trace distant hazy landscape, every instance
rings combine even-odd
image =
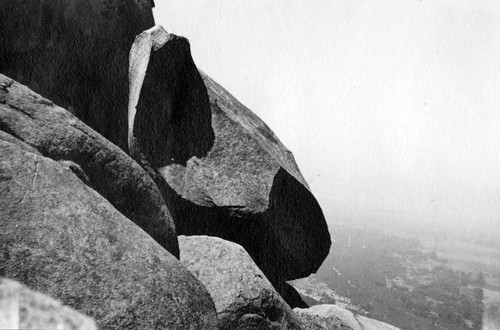
[[[359,213],[351,216],[336,216],[339,222],[329,224],[333,240],[330,254],[316,275],[292,282],[308,304],[336,303],[353,311],[394,325],[403,329],[481,329],[485,330],[500,329],[500,247],[494,231],[488,232],[487,228],[480,228],[475,231],[461,232],[457,230],[427,226],[417,222],[391,220],[391,217],[374,216],[370,223],[368,214]]]

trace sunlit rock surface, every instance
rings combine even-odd
[[[0,329],[31,329],[35,330],[42,329],[88,330],[98,330],[94,320],[82,314],[77,312],[46,295],[31,290],[18,282],[3,278],[0,278]]]
[[[317,305],[306,309],[295,308],[294,311],[299,318],[303,323],[306,329],[315,330],[343,329],[350,330],[398,330],[400,329],[386,323],[353,313],[348,310],[335,305]]]
[[[178,246],[174,223],[161,194],[154,182],[138,164],[121,150],[65,110],[9,78],[0,74],[0,130],[5,132],[29,145],[45,156],[61,162],[70,169],[89,185],[109,201],[122,213],[142,228],[171,253],[178,257]],[[80,169],[64,161],[70,161],[78,165]]]
[[[217,319],[213,301],[204,287],[179,261],[141,229],[117,210],[103,197],[71,170],[71,164],[59,162],[31,150],[22,141],[14,142],[15,137],[4,132],[0,137],[0,274],[20,282],[37,291],[47,294],[78,311],[94,318],[101,329],[153,329],[157,328],[176,329],[188,328],[217,329]],[[0,92],[8,91],[8,96],[2,95],[0,106],[2,120],[12,111],[20,111],[24,117],[34,119],[39,115],[34,109],[10,102],[12,97],[23,95],[22,102],[43,104],[49,102],[12,81],[1,78]],[[27,120],[22,128],[28,130],[32,128]],[[55,113],[64,113],[62,108],[54,108]]]
[[[181,252],[181,261],[205,286],[214,300],[218,315],[220,330],[247,329],[251,328],[264,329],[301,329],[300,324],[290,308],[274,289],[271,284],[242,247],[237,244],[215,237],[203,236],[179,236],[179,241]]]

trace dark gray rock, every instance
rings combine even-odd
[[[218,315],[220,329],[228,330],[241,329],[301,329],[301,325],[294,315],[291,309],[274,289],[271,284],[242,247],[234,243],[226,241],[216,237],[200,236],[179,236],[179,241],[181,252],[181,261],[205,286],[214,300]]]
[[[82,120],[121,148],[126,148],[128,89],[128,59],[130,48],[137,34],[154,25],[151,0],[26,0],[1,0],[0,5],[0,72],[26,85],[38,93],[76,114]]]
[[[121,214],[105,199],[57,162],[43,156],[24,151],[14,143],[0,141],[0,275],[19,281],[31,288],[48,295],[95,319],[101,329],[217,329],[217,320],[213,301],[203,285],[176,259],[136,225]]]
[[[160,26],[155,27],[138,35],[130,52],[130,70],[129,123],[129,148],[133,157],[137,158],[138,154],[143,154],[153,168],[159,168],[171,164],[184,164],[192,157],[204,157],[213,145],[214,133],[211,124],[211,111],[206,88],[190,54],[190,46],[187,39],[168,33]]]
[[[158,171],[168,185],[162,188],[180,234],[217,236],[242,245],[274,285],[278,285],[282,281],[305,277],[317,270],[328,253],[331,242],[326,222],[321,209],[299,171],[292,155],[261,120],[208,77],[204,76],[208,94],[189,54],[189,46],[185,38],[163,37],[150,31],[138,39],[131,52],[131,67],[138,69],[142,64],[142,70],[131,70],[131,100],[138,100],[135,108],[133,103],[129,108],[129,123],[133,154],[136,159],[142,158],[153,167],[149,172]],[[159,46],[153,41],[144,42],[147,37],[161,39],[165,46]],[[147,68],[143,84],[139,81]],[[147,50],[153,46],[154,51]]]
[[[277,291],[290,306],[292,308],[308,308],[309,306],[302,298],[299,292],[291,285],[286,282],[281,282],[273,284]]]
[[[97,330],[95,321],[88,317],[77,312],[46,295],[35,292],[15,281],[0,278],[0,329],[31,329],[35,330],[42,329],[88,330]]]
[[[0,131],[6,132],[34,148],[45,156],[58,161],[71,161],[79,166],[64,166],[73,171],[85,182],[87,177],[89,185],[96,190],[128,218],[137,224],[174,255],[178,257],[178,246],[174,223],[163,197],[154,182],[138,164],[120,149],[108,141],[79,120],[75,116],[6,76],[0,74]]]

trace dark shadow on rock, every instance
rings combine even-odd
[[[274,286],[276,290],[280,295],[288,304],[292,309],[295,308],[308,308],[309,306],[302,298],[298,292],[296,291],[294,287],[289,284],[285,282],[282,282],[274,284]]]
[[[199,158],[204,157],[213,146],[215,137],[211,124],[211,115],[210,104],[206,88],[191,56],[189,43],[187,39],[173,35],[172,39],[166,42],[160,49],[151,52],[149,64],[141,91],[134,123],[134,134],[137,139],[141,150],[153,167],[157,168],[172,164],[181,164],[185,166],[188,159],[194,156]]]
[[[289,240],[275,245],[277,251],[270,249],[281,257],[270,259],[264,254],[263,264],[269,267],[275,267],[279,269],[289,269],[282,275],[278,272],[277,277],[281,279],[290,280],[305,277],[316,271],[320,266],[330,251],[331,240],[328,228],[322,210],[315,198],[308,189],[281,167],[274,179],[269,199],[271,208],[263,214],[263,223],[272,230],[266,230],[268,237],[262,237],[262,244],[270,241],[275,243],[277,238]],[[309,221],[310,219],[316,219],[313,226]],[[283,249],[282,246],[289,246],[289,251]]]
[[[161,188],[175,222],[177,233],[181,235],[203,235],[216,236],[242,245],[287,303],[294,307],[304,306],[303,301],[286,288],[284,281],[308,276],[317,270],[328,253],[331,245],[325,246],[325,241],[330,241],[330,235],[325,221],[319,223],[324,225],[310,226],[306,221],[311,217],[324,219],[321,209],[314,197],[307,189],[284,170],[280,169],[274,179],[270,197],[271,204],[269,209],[262,213],[243,216],[230,207],[212,207],[200,206],[181,197],[170,187],[166,184]],[[296,251],[287,251],[282,246],[291,246]],[[289,238],[290,242],[282,242],[283,237]],[[158,176],[156,181],[161,181]],[[299,255],[301,260],[296,259]]]

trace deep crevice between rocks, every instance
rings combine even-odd
[[[322,242],[330,241],[328,229],[308,226],[308,218],[313,217],[323,217],[321,209],[314,198],[307,189],[287,172],[281,168],[275,176],[270,195],[271,206],[266,212],[242,218],[234,215],[230,207],[206,207],[195,204],[179,196],[163,179],[158,173],[149,167],[147,171],[153,178],[164,196],[175,222],[177,233],[181,235],[201,235],[216,236],[243,246],[277,291],[291,307],[307,307],[298,294],[286,281],[308,276],[317,270],[330,250],[330,244],[322,246]],[[279,242],[278,231],[289,226],[299,226],[304,236],[312,240],[303,239],[302,242],[293,240],[287,244],[303,243],[302,247],[293,246],[300,249],[302,260],[298,260],[288,251],[283,250]],[[311,209],[311,204],[316,206],[312,210],[317,210],[315,214],[303,214],[303,209]],[[280,213],[279,209],[289,211],[284,214]],[[323,221],[325,228],[327,222]]]

